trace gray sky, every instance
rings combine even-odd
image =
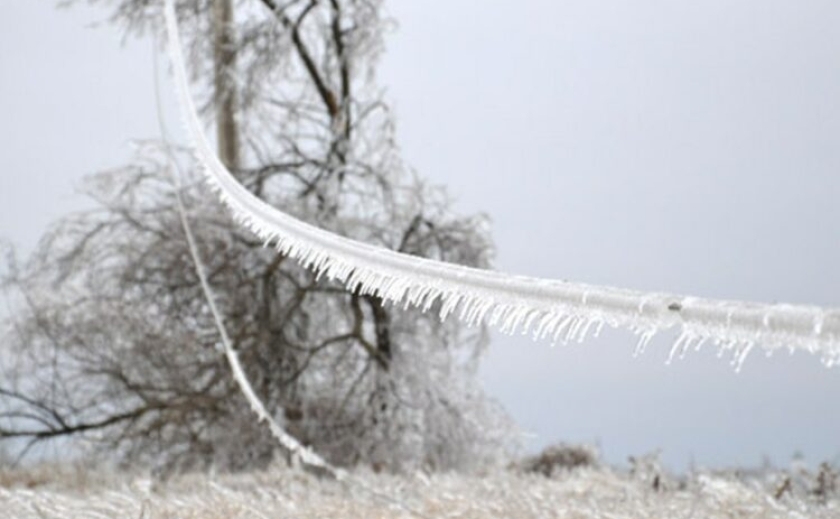
[[[407,161],[424,176],[449,187],[463,212],[485,211],[493,218],[499,269],[522,274],[712,297],[840,306],[840,242],[840,95],[840,4],[834,0],[579,1],[555,0],[450,0],[440,9],[427,2],[392,0],[386,4],[401,26],[389,38],[379,77],[398,115],[398,137]],[[633,336],[615,331],[581,345],[552,347],[523,337],[494,339],[482,374],[489,392],[500,399],[524,428],[533,433],[530,448],[561,440],[599,442],[609,462],[659,449],[670,466],[758,464],[764,454],[782,465],[798,450],[811,462],[840,457],[840,371],[824,369],[815,356],[752,354],[738,375],[711,347],[665,367],[670,341],[662,336],[639,358],[632,358]],[[121,35],[110,27],[86,28],[104,14],[93,9],[54,10],[50,1],[6,0],[0,10],[0,138],[6,170],[0,177],[0,235],[29,248],[51,220],[85,203],[71,192],[85,174],[127,161],[129,139],[156,137],[150,42],[132,42],[120,48]],[[175,117],[175,106],[168,100],[165,109]]]

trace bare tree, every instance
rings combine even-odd
[[[63,219],[46,234],[35,254],[22,264],[10,259],[2,283],[19,301],[4,336],[0,384],[0,439],[16,439],[22,450],[55,438],[83,438],[99,452],[113,452],[124,462],[148,462],[179,470],[214,465],[232,469],[264,465],[277,454],[275,444],[259,424],[253,422],[218,350],[218,340],[195,274],[178,220],[161,143],[144,141],[131,165],[90,177],[87,191],[98,204],[95,210]],[[393,138],[393,119],[373,80],[385,25],[378,0],[266,0],[237,3],[235,18],[221,1],[181,0],[177,9],[189,43],[192,71],[207,116],[215,115],[220,154],[249,190],[298,217],[347,236],[417,255],[486,268],[493,252],[483,217],[452,217],[445,193],[418,180],[401,162]],[[389,307],[373,296],[356,294],[317,278],[236,226],[193,174],[183,194],[234,344],[260,397],[297,437],[337,464],[369,463],[395,470],[408,467],[465,468],[487,460],[509,436],[507,416],[482,393],[473,376],[486,334],[415,311]],[[113,21],[136,33],[159,31],[161,3],[151,0],[90,0],[110,6]]]

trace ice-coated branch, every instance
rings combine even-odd
[[[840,309],[782,304],[762,304],[708,299],[525,277],[466,267],[404,254],[349,239],[305,223],[267,204],[245,189],[222,164],[206,139],[190,94],[173,2],[166,0],[165,11],[169,50],[180,107],[198,159],[213,189],[231,211],[234,218],[284,255],[291,256],[320,275],[342,282],[348,290],[375,295],[395,304],[416,306],[426,311],[435,308],[443,319],[452,314],[469,324],[487,323],[509,333],[519,332],[556,341],[581,341],[591,334],[596,335],[604,325],[629,330],[638,336],[637,351],[641,351],[656,333],[669,329],[677,329],[679,334],[672,348],[671,357],[711,341],[723,351],[731,351],[734,364],[739,367],[752,348],[803,350],[820,355],[827,366],[836,365],[840,359]]]

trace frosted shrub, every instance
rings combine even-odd
[[[544,448],[540,454],[524,459],[520,466],[522,470],[529,473],[538,473],[547,477],[581,467],[593,467],[598,465],[598,453],[594,447],[586,445],[573,445],[561,443]]]

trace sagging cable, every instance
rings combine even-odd
[[[630,331],[647,343],[654,334],[671,329],[699,344],[708,341],[733,354],[737,370],[748,351],[759,345],[769,351],[785,348],[819,354],[826,366],[836,365],[840,359],[840,309],[788,304],[765,304],[710,299],[526,277],[461,266],[408,255],[346,238],[303,222],[269,205],[244,188],[224,166],[206,139],[190,93],[173,1],[165,0],[165,14],[169,52],[181,112],[196,155],[213,190],[230,210],[235,220],[283,254],[294,258],[319,275],[338,281],[351,291],[375,295],[390,303],[416,306],[424,310],[436,309],[442,319],[451,314],[471,325],[486,323],[508,333],[531,333],[536,339],[550,337],[554,341],[581,341],[605,325]]]

